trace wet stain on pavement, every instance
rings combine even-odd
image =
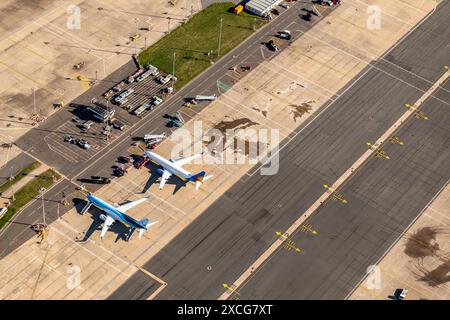
[[[436,236],[438,232],[438,228],[429,227],[425,227],[416,231],[408,240],[405,246],[404,253],[408,255],[409,257],[418,259],[427,257],[428,256],[434,256],[439,249],[439,245],[436,241]]]
[[[288,106],[292,108],[291,111],[292,115],[293,113],[293,119],[295,122],[305,114],[310,112],[312,109],[311,103],[315,102],[313,101],[307,101],[309,102],[305,102],[300,105],[290,105]]]
[[[448,261],[444,261],[443,263],[434,269],[430,271],[423,268],[418,270],[421,271],[422,275],[418,280],[424,282],[426,282],[429,286],[433,287],[437,287],[446,283],[450,280],[450,264]]]

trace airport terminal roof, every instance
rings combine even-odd
[[[269,11],[275,6],[284,1],[282,0],[249,0],[251,1],[247,2],[245,6],[246,10],[257,15],[262,16],[266,14]]]
[[[99,102],[95,102],[87,106],[88,108],[89,109],[96,114],[97,114],[103,118],[108,116],[108,112],[112,115],[114,114],[115,110],[114,106],[107,106]]]

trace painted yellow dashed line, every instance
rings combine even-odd
[[[446,72],[435,82],[433,86],[426,91],[385,133],[373,144],[374,147],[378,147],[388,140],[397,129],[407,120],[417,112],[419,107],[437,90],[447,81],[450,76],[450,69],[446,69]],[[284,239],[278,238],[237,280],[233,284],[234,288],[240,288],[254,273],[254,271],[261,267],[272,255],[277,250],[284,244]],[[291,235],[329,198],[333,195],[327,191],[318,198],[315,203],[304,212],[284,233],[287,237]],[[361,168],[364,163],[376,152],[376,149],[370,148],[340,177],[337,180],[331,187],[335,191],[344,184],[357,170]],[[224,292],[219,298],[219,300],[224,300],[229,298],[230,294],[229,292]]]

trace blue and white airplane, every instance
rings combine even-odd
[[[83,214],[93,205],[106,213],[100,215],[100,219],[104,221],[103,227],[101,231],[100,238],[102,239],[110,227],[115,221],[119,221],[126,225],[130,227],[130,232],[126,240],[130,240],[133,233],[135,229],[139,229],[139,238],[141,238],[144,232],[148,230],[154,224],[159,223],[156,221],[149,223],[147,218],[138,221],[129,216],[123,213],[135,206],[149,199],[149,197],[147,197],[121,205],[112,205],[97,197],[91,194],[87,196],[88,203],[81,213]]]
[[[155,153],[149,151],[145,151],[145,156],[158,165],[162,167],[162,169],[157,169],[156,172],[161,175],[161,177],[159,185],[159,189],[162,189],[169,178],[174,175],[184,181],[195,182],[195,190],[198,190],[201,184],[213,176],[206,176],[206,172],[202,171],[196,174],[193,174],[186,170],[182,168],[183,165],[193,160],[202,156],[201,154],[174,160],[168,160],[161,156]]]

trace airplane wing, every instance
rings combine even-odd
[[[111,225],[113,224],[115,220],[109,216],[107,216],[102,229],[101,232],[100,237],[102,240],[104,236],[108,230]]]
[[[171,177],[171,173],[166,170],[164,170],[162,175],[161,178],[159,186],[160,190],[161,189],[163,188],[167,180]]]
[[[198,158],[202,156],[202,154],[197,154],[189,157],[181,158],[171,161],[176,165],[180,167],[188,163],[193,160]]]
[[[144,198],[134,201],[126,203],[126,204],[118,206],[115,208],[121,212],[125,212],[130,209],[137,205],[146,201],[149,200],[149,197],[144,197]]]

